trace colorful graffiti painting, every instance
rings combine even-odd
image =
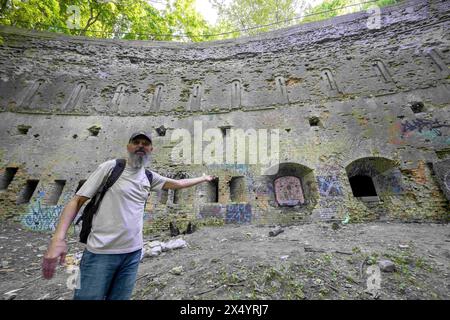
[[[293,206],[304,203],[303,189],[302,188],[300,179],[294,176],[282,176],[284,177],[277,178],[274,182],[276,199],[279,205],[284,206]]]
[[[319,187],[319,191],[321,196],[328,197],[343,196],[342,185],[341,185],[339,180],[338,180],[337,176],[318,176],[317,179]]]
[[[43,191],[39,191],[36,199],[33,203],[29,205],[28,211],[22,218],[21,222],[25,227],[30,229],[34,231],[54,231],[58,222],[59,218],[64,207],[63,205],[46,205],[42,204],[42,200],[45,194]]]
[[[431,140],[441,139],[447,144],[450,140],[450,139],[442,134],[441,128],[450,127],[450,125],[444,124],[438,120],[418,119],[410,120],[405,120],[401,122],[394,123],[391,127],[389,131],[390,135],[390,143],[397,144],[402,144],[405,142],[403,140],[415,135]]]
[[[249,204],[231,204],[226,206],[226,215],[225,222],[228,223],[235,223],[240,224],[245,223],[249,223],[251,222],[252,214],[251,205]]]

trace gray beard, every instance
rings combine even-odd
[[[129,152],[129,165],[130,167],[135,169],[139,169],[147,165],[150,161],[150,156],[149,154],[143,155],[138,155],[134,153]]]

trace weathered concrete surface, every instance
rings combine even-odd
[[[448,1],[410,1],[382,10],[380,29],[367,29],[368,14],[364,12],[281,30],[256,37],[198,44],[134,41],[99,40],[0,27],[0,106],[2,120],[0,124],[0,158],[3,177],[7,168],[19,168],[8,188],[0,193],[3,214],[27,213],[32,216],[34,207],[16,206],[16,200],[27,180],[40,180],[32,199],[48,204],[42,215],[57,215],[61,207],[74,193],[79,183],[103,161],[124,155],[127,138],[132,131],[143,128],[154,130],[156,148],[152,165],[155,170],[174,177],[193,176],[208,172],[219,176],[217,203],[214,202],[214,188],[202,185],[194,189],[158,194],[148,204],[149,217],[156,223],[161,213],[175,213],[187,219],[213,217],[229,222],[286,223],[306,219],[342,219],[348,216],[355,221],[380,218],[387,219],[448,221],[450,209],[439,179],[434,175],[433,164],[448,158],[450,143],[449,37],[448,18],[450,5]],[[175,144],[171,139],[174,130],[184,128],[193,134],[195,121],[201,121],[204,131],[209,128],[278,129],[280,133],[280,172],[261,174],[260,167],[249,164],[227,165],[175,164],[170,156]],[[273,181],[282,176],[300,177],[305,201],[294,206],[278,206]],[[349,179],[359,175],[369,175],[378,194],[363,201],[354,197]],[[237,186],[238,192],[229,189],[232,177],[243,177]],[[59,202],[53,202],[62,185],[54,180],[65,181]],[[158,136],[156,129],[162,126],[167,129],[164,136]],[[239,204],[230,201],[239,193]],[[89,129],[95,126],[98,132],[96,137]]]

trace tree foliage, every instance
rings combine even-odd
[[[341,15],[352,13],[359,11],[365,11],[370,7],[375,5],[380,7],[392,4],[399,2],[399,0],[380,0],[371,2],[368,0],[325,0],[320,4],[311,8],[306,11],[306,15],[302,22],[310,22],[322,20],[330,18]]]
[[[300,0],[235,0],[229,3],[223,0],[211,0],[211,2],[218,12],[219,18],[219,24],[222,28],[221,32],[228,32],[234,30],[242,30],[233,34],[234,36],[245,35],[251,35],[270,30],[288,26],[292,24],[292,20],[297,14],[296,12],[307,2]]]
[[[267,31],[281,28],[296,24],[321,20],[344,14],[365,10],[373,5],[383,6],[399,2],[399,0],[380,0],[369,3],[359,4],[370,0],[326,0],[322,1],[292,0],[233,0],[230,2],[226,0],[210,0],[214,7],[218,10],[219,18],[219,24],[214,31],[225,33],[229,37],[235,37],[245,35],[252,35]],[[320,2],[314,6],[310,4]]]
[[[188,39],[194,41],[203,40],[196,35],[209,32],[209,26],[203,18],[194,8],[194,0],[184,0],[166,1],[165,9],[159,10],[144,0],[27,0],[23,1],[17,0],[0,0],[0,24],[40,30],[61,32],[74,35],[81,35],[108,38],[165,40],[179,39],[179,35],[186,34]]]
[[[195,9],[195,0],[32,0],[0,0],[0,24],[38,30],[60,32],[73,35],[82,35],[92,37],[149,40],[206,41],[252,35],[296,24],[320,20],[365,9],[373,5],[383,6],[399,2],[399,0],[379,0],[373,3],[359,4],[370,0],[312,0],[253,0],[208,0],[217,9],[219,18],[214,26],[209,25]],[[154,2],[163,3],[163,8],[155,8]],[[318,5],[311,7],[311,3],[319,3]]]

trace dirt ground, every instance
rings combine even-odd
[[[218,227],[201,227],[190,235],[177,236],[187,241],[187,247],[168,251],[153,257],[145,257],[141,263],[132,299],[219,299],[223,300],[234,299],[339,299],[450,299],[450,228],[448,224],[432,224],[375,222],[376,223],[342,225],[327,223],[306,224],[284,227],[283,232],[273,238],[268,235],[275,226],[229,225]],[[2,221],[0,227],[0,298],[20,300],[27,299],[71,299],[74,293],[69,287],[73,276],[67,267],[59,267],[53,280],[45,280],[41,277],[40,268],[41,259],[50,238],[50,234],[28,231],[19,224],[9,221]],[[69,262],[83,251],[83,247],[74,236],[69,241]],[[391,272],[376,272],[379,260],[389,260],[395,264],[395,270]],[[155,240],[166,241],[172,239],[167,235],[143,237],[146,243]]]

